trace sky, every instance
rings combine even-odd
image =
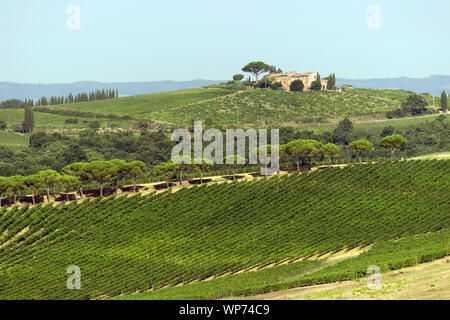
[[[0,81],[27,83],[55,83],[81,81],[121,82],[198,79],[219,80],[231,79],[233,74],[240,73],[243,66],[250,61],[263,61],[287,71],[317,71],[324,75],[334,72],[339,78],[379,78],[403,76],[424,77],[434,74],[450,75],[450,18],[450,0],[307,0],[258,0],[189,0],[113,0],[0,0]]]

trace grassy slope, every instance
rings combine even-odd
[[[126,115],[136,117],[149,117],[153,112],[165,109],[169,107],[180,106],[186,105],[200,101],[216,98],[231,93],[231,91],[222,89],[188,89],[184,90],[174,91],[144,95],[125,97],[117,99],[101,100],[89,102],[63,105],[49,106],[56,109],[66,109],[88,111],[98,113],[120,115]]]
[[[87,124],[77,123],[79,124],[66,124],[64,120],[74,118],[74,117],[63,116],[59,115],[43,113],[39,112],[34,112],[35,124],[35,128],[39,129],[44,128],[76,128],[87,127]],[[24,113],[23,109],[0,109],[0,119],[4,120],[10,128],[15,125],[20,125],[21,121],[23,121]]]
[[[192,120],[202,120],[211,119],[214,125],[241,125],[245,126],[284,125],[299,125],[313,121],[318,122],[326,122],[336,117],[340,119],[345,116],[354,117],[374,116],[399,107],[410,93],[403,90],[384,90],[354,89],[346,93],[332,92],[304,92],[300,93],[284,92],[260,89],[235,92],[222,89],[190,89],[185,90],[137,96],[75,104],[51,106],[56,109],[60,108],[87,111],[106,114],[125,115],[136,117],[145,117],[174,124],[182,123],[187,124]],[[431,97],[426,97],[427,101],[431,104]]]
[[[28,146],[29,144],[29,137],[25,135],[23,135],[16,133],[10,132],[0,131],[0,145],[9,147],[14,149],[17,148],[24,148]]]
[[[91,203],[42,209],[38,207],[22,212],[16,209],[0,214],[0,259],[3,263],[0,267],[0,298],[84,298],[118,294],[170,283],[189,280],[276,261],[381,241],[449,226],[448,215],[448,204],[442,196],[442,191],[448,184],[448,166],[444,161],[411,162],[319,170],[309,174],[288,176],[234,183],[184,189],[159,199],[144,197],[97,200]],[[83,270],[83,290],[68,291],[65,287],[64,270],[71,264],[78,264]]]

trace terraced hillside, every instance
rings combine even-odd
[[[0,299],[44,298],[49,299],[82,299],[112,296],[220,274],[228,271],[233,272],[254,266],[375,243],[415,234],[446,229],[450,226],[450,206],[448,198],[450,168],[448,160],[437,161],[433,160],[350,166],[343,168],[328,168],[301,175],[297,174],[182,189],[178,192],[94,200],[55,206],[3,209],[0,214]],[[81,290],[68,290],[66,286],[68,275],[66,271],[69,264],[81,267]]]
[[[88,111],[100,114],[111,114],[119,116],[128,116],[136,118],[148,118],[172,124],[180,124],[187,125],[193,120],[209,120],[215,125],[263,126],[268,125],[297,125],[314,122],[326,122],[334,118],[372,116],[399,108],[411,92],[400,90],[383,90],[355,89],[345,92],[330,91],[310,92],[285,92],[261,89],[236,91],[215,88],[186,90],[108,100],[104,100],[73,104],[52,106],[48,108],[60,110]],[[425,96],[426,100],[431,104],[433,97]]]

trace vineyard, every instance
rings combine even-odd
[[[257,126],[276,125],[298,125],[316,123],[326,123],[334,118],[352,117],[356,118],[384,114],[389,111],[399,108],[411,92],[400,90],[385,90],[353,89],[347,92],[328,91],[310,92],[285,92],[259,89],[255,90],[234,91],[214,88],[208,89],[195,89],[145,95],[64,105],[57,105],[46,108],[55,112],[93,112],[99,115],[129,116],[136,119],[143,117],[175,125],[189,125],[194,120],[211,121],[213,125],[219,126],[224,125]],[[428,103],[432,104],[432,97],[424,96]]]
[[[431,160],[348,166],[343,168],[328,168],[307,173],[268,177],[246,181],[205,185],[143,196],[99,198],[95,200],[56,205],[4,208],[0,212],[0,299],[82,299],[111,297],[140,290],[146,290],[254,267],[280,261],[340,250],[448,228],[450,224],[448,193],[450,185],[450,162],[446,160],[437,161]],[[70,264],[81,267],[81,290],[67,290],[67,268]]]

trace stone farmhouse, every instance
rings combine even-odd
[[[290,84],[295,80],[301,80],[304,85],[304,91],[309,91],[311,87],[312,82],[316,81],[319,73],[315,72],[307,72],[302,74],[295,72],[283,73],[272,73],[265,77],[272,78],[276,82],[280,82],[285,90],[290,91]],[[322,90],[326,90],[328,81],[326,80],[321,80]]]

